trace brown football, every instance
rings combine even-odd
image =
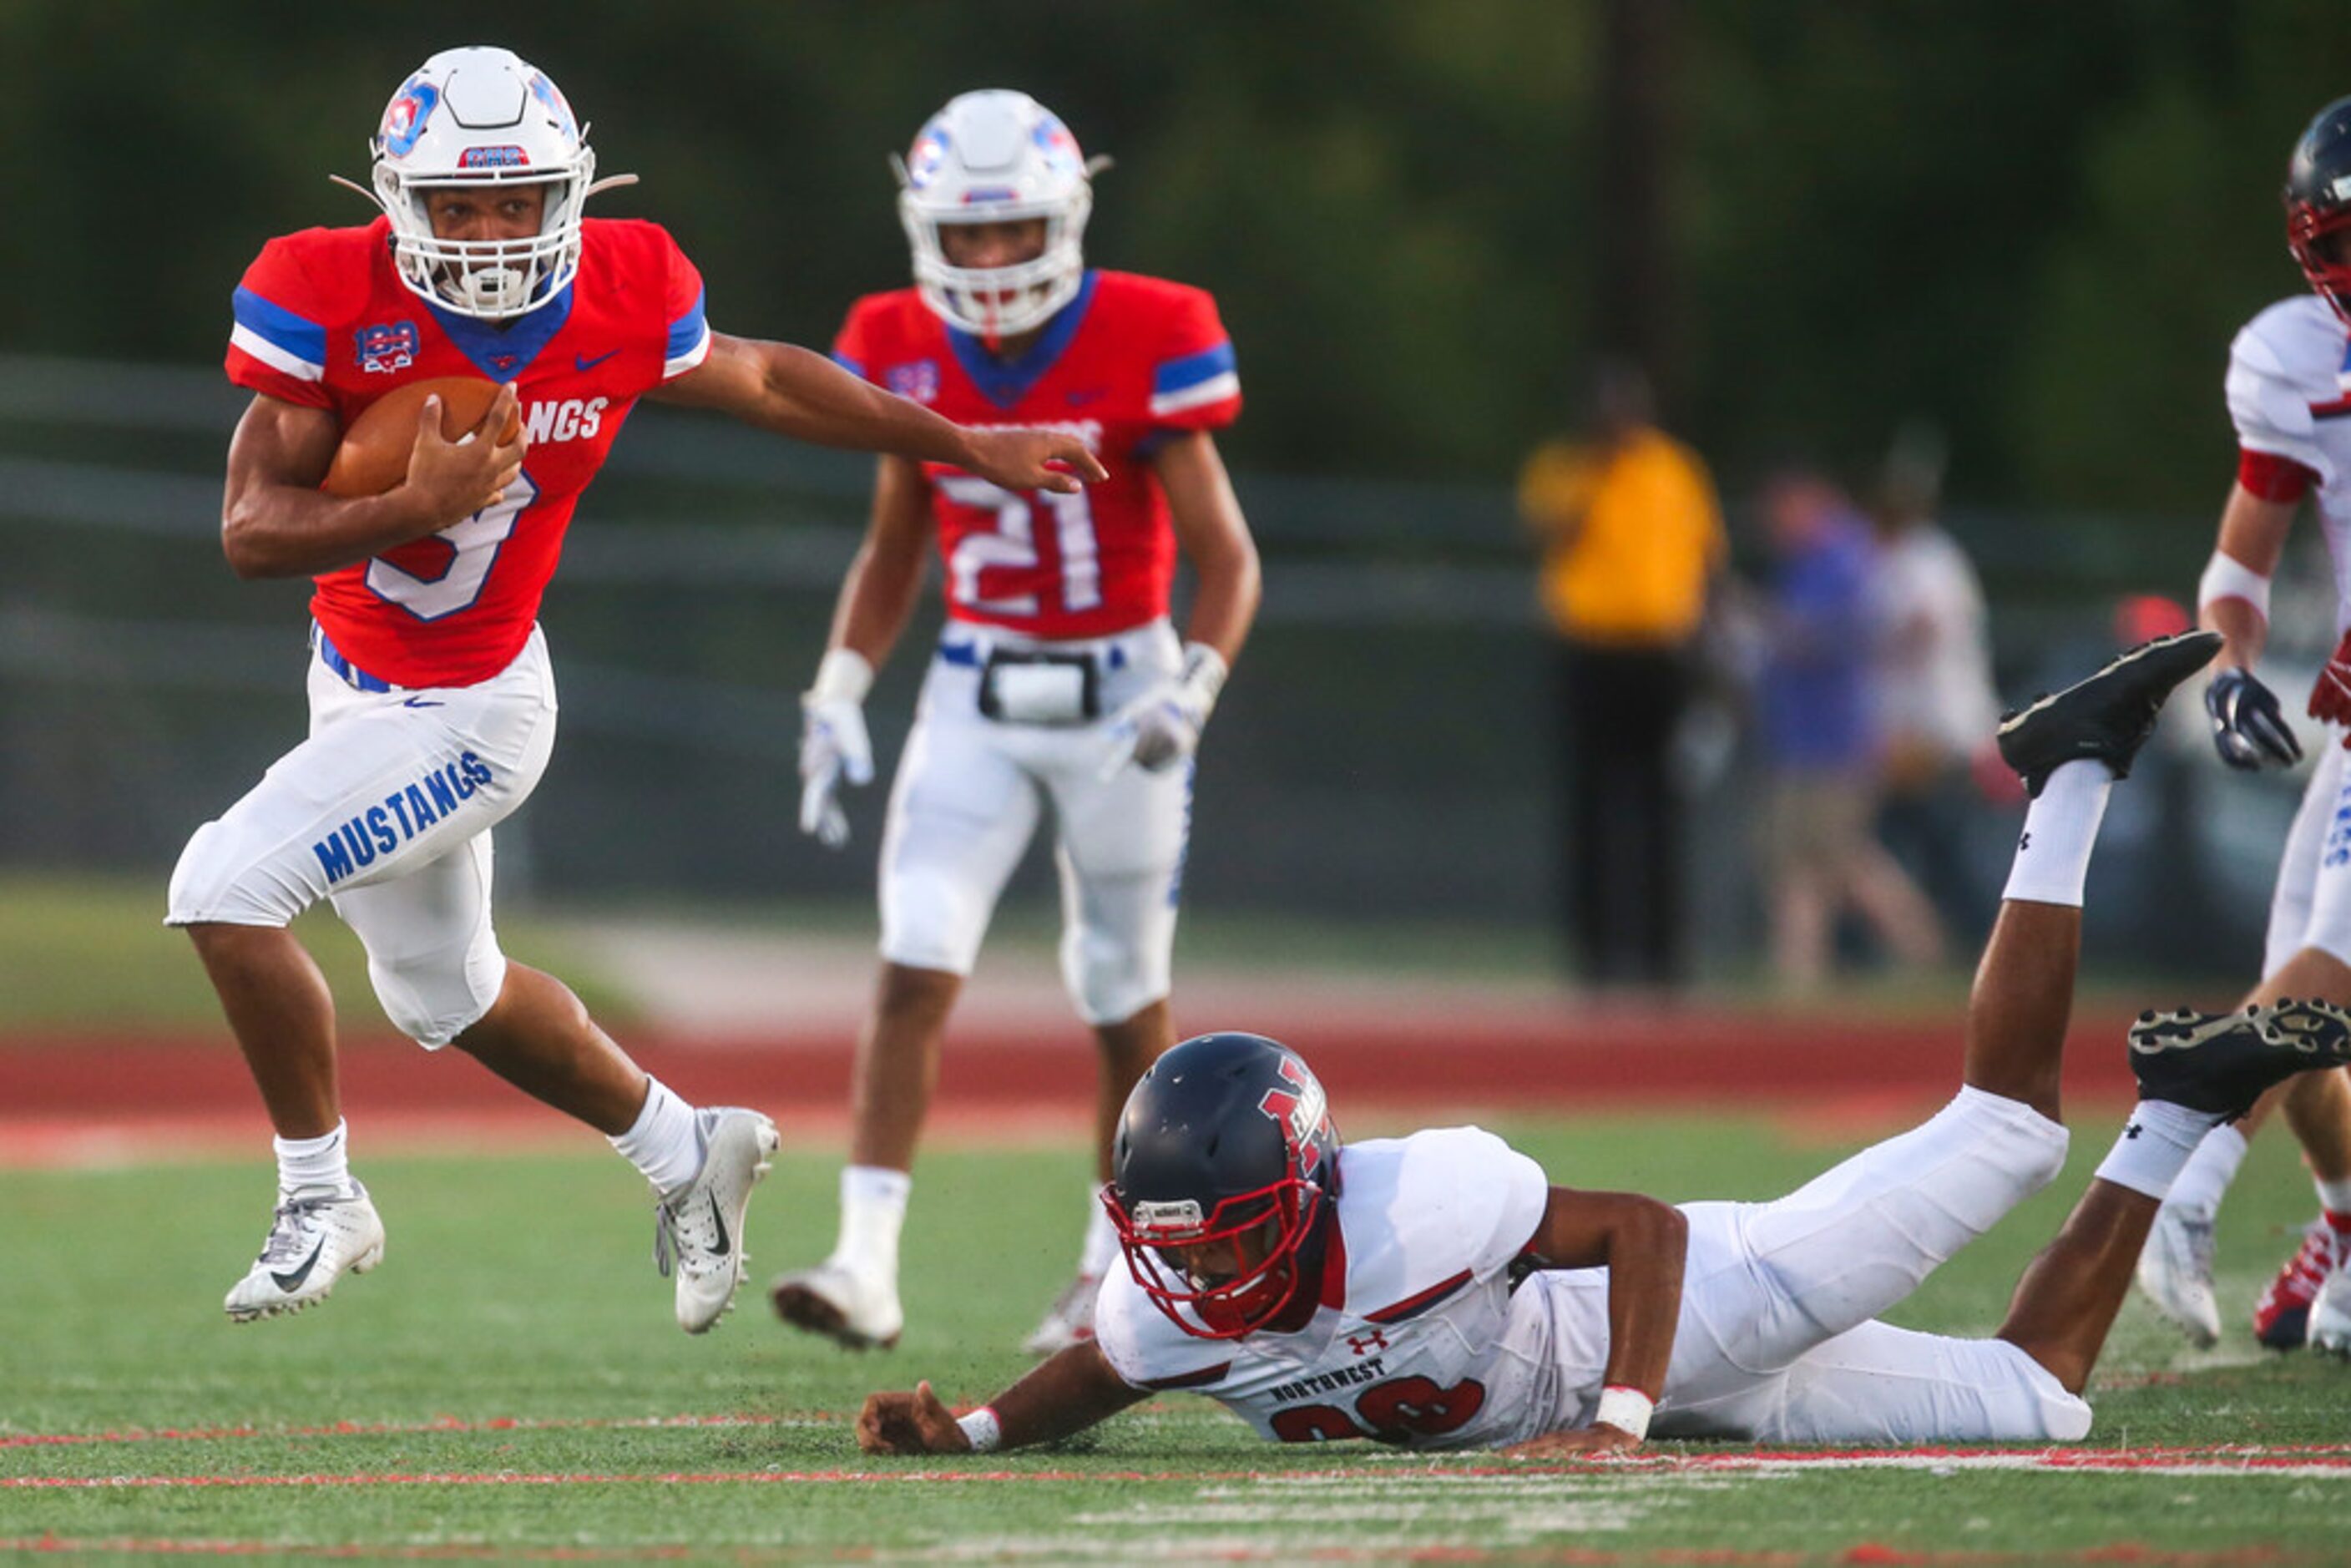
[[[499,383],[473,376],[423,379],[396,388],[371,404],[346,428],[321,487],[336,497],[371,497],[392,489],[404,479],[415,442],[420,407],[429,395],[442,398],[442,434],[453,443],[477,427],[496,397]],[[506,432],[508,440],[520,424],[519,407]]]

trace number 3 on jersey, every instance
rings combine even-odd
[[[973,476],[951,474],[937,480],[941,494],[957,505],[997,512],[997,532],[969,534],[958,542],[950,558],[948,594],[955,602],[993,614],[1016,617],[1039,615],[1040,607],[1035,592],[989,599],[981,592],[981,573],[991,568],[1034,570],[1041,562],[1034,534],[1034,503],[1042,501],[1052,518],[1061,562],[1061,610],[1073,612],[1095,609],[1102,601],[1099,553],[1086,493],[1016,493]]]
[[[507,486],[503,500],[428,537],[446,542],[454,552],[438,575],[424,579],[381,558],[371,560],[365,579],[370,590],[423,621],[434,621],[468,607],[479,598],[500,546],[511,534],[520,514],[538,499],[538,489],[525,473]]]

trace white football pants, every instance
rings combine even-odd
[[[2065,1159],[2067,1131],[2019,1103],[1968,1088],[1927,1124],[1860,1152],[1787,1197],[1766,1204],[1698,1203],[1682,1206],[1690,1224],[1684,1300],[1668,1376],[1653,1430],[1665,1437],[1726,1436],[1762,1441],[1887,1443],[2040,1438],[2074,1441],[2090,1430],[2090,1407],[2022,1352],[2005,1342],[1918,1333],[1873,1321],[1915,1291],[1934,1269],[2055,1177]]]
[[[375,991],[395,1028],[430,1050],[444,1046],[481,1017],[498,996],[507,967],[491,923],[492,826],[524,803],[547,767],[557,727],[557,698],[543,635],[536,628],[522,653],[501,674],[475,686],[360,692],[312,656],[308,674],[310,737],[276,762],[250,792],[192,837],[172,876],[166,923],[282,926],[323,897],[363,943]]]
[[[1163,619],[1108,638],[1042,643],[996,629],[949,622],[923,687],[915,722],[894,780],[880,858],[881,956],[897,965],[969,975],[998,900],[1038,826],[1046,800],[1053,805],[1064,919],[1061,960],[1064,983],[1081,1017],[1093,1026],[1120,1022],[1168,995],[1180,879],[1188,831],[1192,769],[1188,761],[1155,775],[1129,764],[1104,779],[1099,770],[1113,743],[1109,720],[1126,702],[1180,673],[1181,649],[1172,627]],[[991,647],[1045,648],[1096,660],[1099,718],[1066,725],[1008,723],[986,717],[978,706],[982,666]]]

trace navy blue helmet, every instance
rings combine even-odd
[[[2351,96],[2324,107],[2304,131],[2293,152],[2283,194],[2290,250],[2313,288],[2347,322],[2351,322],[2351,244],[2344,236],[2351,225]]]
[[[1228,1032],[1194,1037],[1167,1051],[1139,1081],[1126,1102],[1113,1145],[1113,1178],[1103,1194],[1134,1279],[1158,1308],[1187,1333],[1205,1338],[1238,1338],[1281,1317],[1309,1283],[1302,1264],[1337,1193],[1341,1140],[1329,1116],[1323,1088],[1296,1053],[1262,1035]]]

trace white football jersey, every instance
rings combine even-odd
[[[1134,1387],[1198,1391],[1220,1401],[1269,1437],[1293,1442],[1365,1437],[1417,1448],[1497,1447],[1573,1423],[1596,1396],[1606,1354],[1604,1270],[1542,1277],[1563,1286],[1583,1274],[1602,1289],[1514,1291],[1515,1270],[1546,1209],[1550,1186],[1540,1166],[1484,1130],[1461,1126],[1347,1145],[1340,1155],[1343,1181],[1324,1259],[1320,1306],[1302,1330],[1219,1341],[1187,1335],[1155,1307],[1122,1267],[1111,1270],[1098,1301],[1095,1334],[1109,1364]]]
[[[2306,292],[2278,302],[2261,312],[2234,339],[2225,383],[2228,404],[2241,448],[2291,459],[2317,476],[2314,500],[2331,558],[2336,591],[2335,635],[2351,628],[2351,360],[2346,360],[2346,328],[2324,301]]]

